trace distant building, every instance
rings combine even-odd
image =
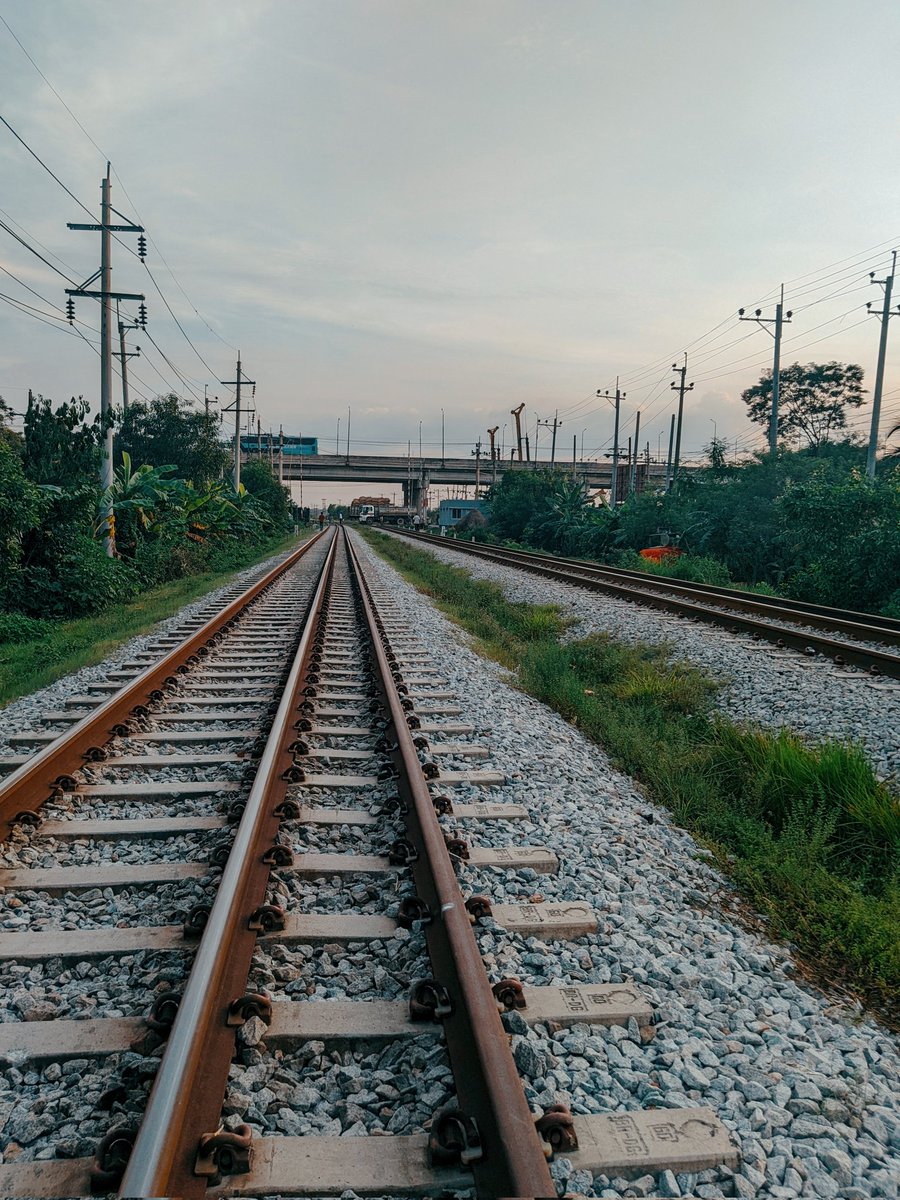
[[[440,501],[438,519],[438,523],[441,528],[450,528],[460,523],[473,510],[485,513],[485,506],[482,501],[471,499],[446,499]]]

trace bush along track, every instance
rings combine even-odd
[[[66,621],[56,621],[30,617],[18,612],[0,612],[0,707],[50,684],[76,670],[100,662],[128,639],[147,632],[159,622],[173,616],[183,607],[209,592],[230,582],[237,573],[292,547],[297,539],[292,535],[271,538],[252,548],[245,545],[230,546],[228,553],[220,552],[207,570],[158,584],[130,599],[111,604],[93,615]]]
[[[556,608],[509,602],[495,584],[477,580],[400,540],[367,530],[365,536],[375,550],[476,640],[476,650],[509,669],[518,687],[548,705],[606,751],[614,765],[633,777],[711,852],[718,866],[765,917],[772,933],[791,941],[818,978],[851,989],[895,1024],[900,1018],[900,798],[877,779],[859,747],[834,743],[813,747],[788,730],[775,733],[734,725],[714,712],[715,685],[691,668],[673,661],[663,646],[623,646],[601,635],[563,643],[564,622]]]

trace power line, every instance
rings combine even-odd
[[[68,195],[89,215],[93,216],[90,209],[67,187],[44,161],[18,133],[0,113],[0,120],[29,153]]]
[[[53,265],[53,264],[2,220],[0,220],[0,226],[18,242],[57,274],[70,283],[75,284],[75,280]]]
[[[66,269],[77,275],[77,269],[62,258],[48,247],[19,221],[4,209],[0,208],[0,212],[9,222],[17,227],[29,240],[37,245]]]
[[[4,17],[0,13],[0,19],[29,61],[72,118],[91,143],[105,159],[106,157],[62,97],[53,86],[29,53]]]
[[[37,64],[5,19],[0,14],[0,19],[29,61],[83,133],[99,153],[108,159],[74,113]],[[68,188],[41,158],[0,114],[0,119],[28,151],[63,189],[84,211],[93,216],[90,209]],[[197,349],[179,321],[145,261],[145,267],[159,295],[183,336],[211,376],[216,374]],[[148,238],[175,282],[197,316],[208,329],[226,346],[231,345],[207,323],[193,304],[150,234]],[[112,169],[128,202],[140,222],[140,215],[117,171]],[[131,246],[116,237],[116,241],[131,253],[136,254]]]

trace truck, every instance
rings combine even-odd
[[[376,497],[362,496],[350,506],[350,516],[354,517],[362,524],[395,524],[395,526],[414,526],[415,509],[391,504],[386,499],[383,503],[379,503]]]

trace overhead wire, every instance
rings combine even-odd
[[[82,132],[101,155],[109,161],[108,157],[93,139],[72,110],[35,61],[7,21],[0,14],[0,20],[38,73]],[[63,182],[48,165],[1,114],[0,120],[52,178],[94,220],[94,214]],[[217,374],[201,354],[177,317],[148,265],[141,259],[156,290],[177,327],[199,360],[215,380]],[[173,280],[197,316],[210,332],[227,346],[234,348],[211,327],[193,303],[150,234],[147,238],[156,250]],[[118,181],[126,198],[140,221],[140,216],[118,172],[111,166],[112,172]],[[132,254],[139,257],[131,246],[116,237],[116,241]],[[180,379],[183,375],[167,360]],[[227,388],[230,394],[233,389]]]

